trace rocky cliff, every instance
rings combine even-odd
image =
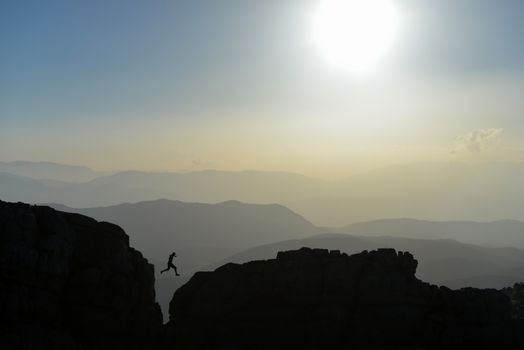
[[[0,349],[151,349],[162,327],[161,311],[155,301],[153,266],[136,250],[129,246],[129,238],[122,229],[115,225],[97,221],[81,215],[59,212],[47,207],[0,202]]]
[[[512,317],[510,299],[504,293],[494,290],[461,289],[453,290],[424,283],[415,277],[417,262],[411,254],[384,249],[349,256],[336,251],[303,248],[297,251],[282,252],[273,260],[251,262],[244,264],[227,264],[212,272],[199,272],[175,293],[170,305],[170,320],[166,327],[165,348],[182,349],[445,349],[486,348],[497,349],[521,349],[524,344],[524,326]]]

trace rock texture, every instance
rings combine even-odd
[[[424,283],[415,277],[417,262],[411,254],[384,249],[349,256],[336,251],[304,248],[299,250],[279,253],[276,259],[239,264],[227,264],[212,272],[199,272],[175,293],[170,305],[170,320],[165,329],[165,348],[182,349],[462,349],[479,348],[502,349],[522,349],[524,345],[524,326],[512,317],[510,300],[505,293],[494,290],[463,289],[453,290]]]
[[[97,221],[81,215],[59,212],[47,207],[0,202],[0,349],[151,349],[162,326],[161,312],[155,301],[154,282],[154,270],[141,253],[129,246],[129,238],[122,229],[115,225]]]
[[[512,315],[514,319],[524,320],[524,283],[517,283],[512,287],[503,289],[503,292],[510,298],[512,305]]]

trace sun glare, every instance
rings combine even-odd
[[[368,70],[376,64],[388,49],[396,36],[399,25],[399,13],[390,0],[325,0],[316,11],[314,19],[314,41],[331,63],[345,68],[352,71],[359,71]]]

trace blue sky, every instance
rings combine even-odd
[[[0,158],[78,162],[97,167],[125,167],[174,169],[188,167],[187,161],[173,159],[184,153],[188,159],[205,159],[227,168],[255,167],[258,163],[240,160],[249,158],[250,152],[234,155],[246,140],[253,140],[252,154],[268,160],[273,153],[280,162],[259,164],[276,169],[296,154],[296,164],[309,157],[311,149],[306,146],[313,130],[325,141],[320,149],[333,152],[333,161],[347,153],[339,148],[357,149],[354,144],[345,145],[337,130],[358,130],[366,139],[358,139],[363,148],[370,148],[413,147],[421,140],[414,135],[421,132],[432,142],[420,148],[447,147],[447,141],[477,128],[501,128],[510,143],[515,144],[524,134],[519,94],[523,92],[524,44],[524,0],[396,0],[397,6],[406,17],[402,35],[382,69],[383,73],[371,83],[328,66],[310,42],[310,17],[320,1],[174,0],[134,1],[130,0],[50,1],[5,0],[0,3],[0,150]],[[389,120],[398,118],[398,123],[374,130],[372,125],[383,124],[378,120],[364,126],[361,122],[338,124],[348,114],[359,115],[362,120],[371,120],[379,114]],[[143,148],[142,157],[155,152],[151,162],[134,161],[118,154],[129,147]],[[237,136],[235,141],[229,140],[221,156],[213,145],[192,144],[196,138],[206,138],[207,142],[216,142],[232,133]],[[382,111],[376,109],[377,102],[390,93],[395,100]],[[263,150],[261,143],[268,139],[274,140],[274,148]],[[488,101],[493,110],[478,107]],[[353,156],[357,163],[369,155]],[[297,148],[283,145],[292,140]],[[90,135],[70,137],[82,131]]]

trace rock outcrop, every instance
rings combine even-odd
[[[148,349],[153,347],[154,342],[162,328],[162,316],[158,305],[155,301],[154,282],[154,268],[139,252],[129,246],[129,238],[121,228],[109,223],[99,222],[84,216],[56,211],[48,207],[0,202],[0,349]]]
[[[165,348],[182,349],[450,349],[488,348],[493,349],[521,349],[524,345],[524,326],[512,317],[510,300],[505,293],[494,290],[480,290],[471,288],[453,290],[424,283],[415,277],[417,262],[411,254],[384,249],[349,256],[336,251],[304,248],[299,250],[279,253],[276,259],[242,264],[227,264],[212,272],[199,272],[185,285],[176,291],[170,305],[170,320],[165,329]]]
[[[524,283],[517,283],[513,287],[505,288],[504,287],[503,292],[510,298],[512,305],[512,314],[513,318],[524,321]]]

